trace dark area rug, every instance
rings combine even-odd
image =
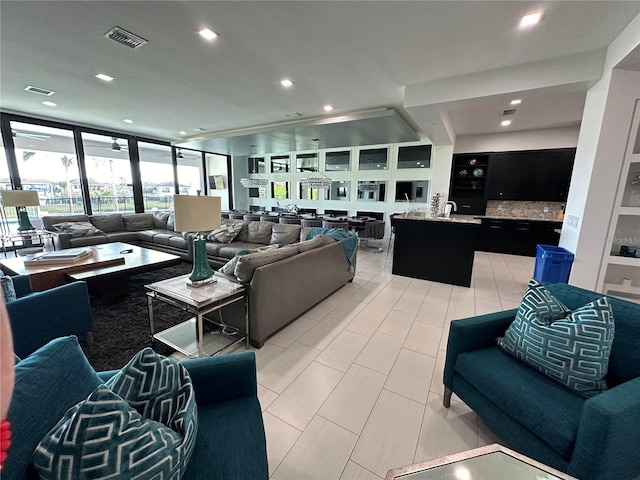
[[[182,262],[181,264],[130,277],[128,281],[129,292],[127,296],[116,300],[102,299],[91,293],[90,298],[94,319],[94,344],[90,348],[82,338],[80,342],[91,365],[98,371],[118,369],[125,365],[136,352],[151,345],[159,354],[170,355],[174,350],[157,341],[151,342],[148,317],[147,300],[145,285],[161,280],[189,273],[193,267],[190,263]],[[154,315],[155,331],[159,332],[189,318],[188,314],[162,302],[154,301]]]

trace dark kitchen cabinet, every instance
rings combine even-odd
[[[560,149],[497,153],[490,156],[491,168],[487,181],[487,199],[492,200],[549,201],[566,201],[572,172],[575,153],[575,149]]]
[[[489,166],[489,154],[457,154],[453,156],[450,187],[449,199],[457,204],[457,213],[467,214],[482,215],[485,213],[486,205],[486,188]]]
[[[559,240],[559,234],[553,230],[561,228],[562,222],[548,221],[506,219],[484,218],[482,222],[479,235],[478,250],[491,252],[530,256],[536,256],[536,245],[540,244],[547,245],[557,245]]]

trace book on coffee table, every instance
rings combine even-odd
[[[31,266],[51,264],[65,264],[74,263],[87,258],[94,254],[94,250],[90,248],[77,248],[75,249],[68,249],[42,253],[34,256],[25,258],[24,262],[25,266]]]

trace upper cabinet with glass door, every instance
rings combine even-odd
[[[350,171],[350,165],[351,153],[347,150],[348,151],[326,152],[325,157],[325,171],[330,172]]]
[[[368,149],[360,150],[359,155],[359,161],[358,170],[386,170],[388,165],[388,148],[378,148],[376,149]]]
[[[271,173],[288,173],[290,170],[290,155],[280,155],[278,156],[271,156]]]
[[[414,146],[400,146],[398,149],[398,169],[421,168],[431,168],[431,161],[432,145],[416,145]]]

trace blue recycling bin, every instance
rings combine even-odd
[[[561,247],[545,245],[537,245],[536,250],[536,261],[534,271],[534,278],[540,282],[563,283],[568,283],[569,276],[574,257],[574,254]]]

